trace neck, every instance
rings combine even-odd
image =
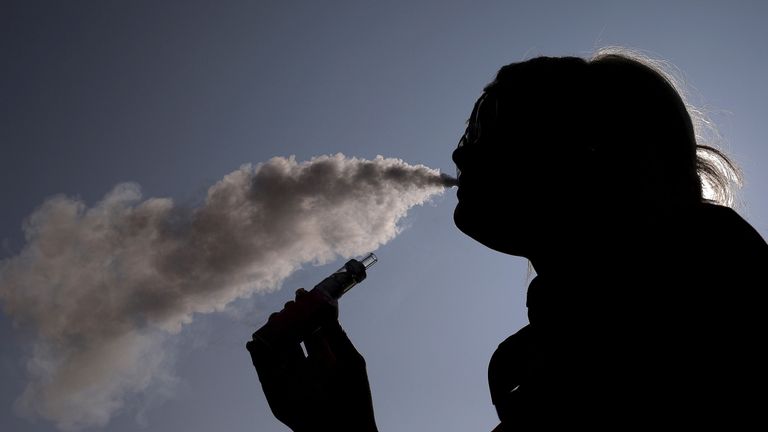
[[[654,224],[639,224],[635,222],[629,222],[623,226],[615,226],[578,230],[576,234],[538,243],[536,249],[526,256],[530,261],[537,274],[547,277],[565,276],[570,278],[577,277],[584,277],[592,279],[599,277],[608,277],[612,274],[622,274],[646,261],[660,248],[660,236],[664,236],[664,230]]]

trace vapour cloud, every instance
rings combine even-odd
[[[47,418],[65,430],[105,425],[130,394],[147,392],[160,383],[172,381],[165,343],[197,314],[221,310],[237,298],[278,289],[282,280],[305,263],[324,264],[340,257],[355,257],[374,250],[399,234],[398,222],[412,206],[422,204],[454,183],[450,178],[424,166],[406,164],[403,160],[379,157],[369,161],[337,154],[299,163],[293,158],[277,157],[259,165],[244,165],[209,188],[204,204],[194,209],[181,208],[168,198],[143,199],[139,187],[132,183],[121,183],[91,208],[78,199],[58,195],[45,201],[25,222],[26,244],[19,254],[0,262],[0,299],[5,311],[15,322],[33,329],[36,335],[33,352],[28,362],[29,382],[16,404],[22,411]]]

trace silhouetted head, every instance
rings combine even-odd
[[[620,53],[602,52],[590,59],[540,57],[502,67],[475,104],[466,130],[453,157],[459,171],[459,200],[454,217],[457,227],[481,243],[502,252],[529,257],[540,248],[619,235],[640,224],[653,224],[673,213],[683,212],[704,201],[703,183],[716,201],[729,201],[729,178],[738,179],[738,172],[726,157],[716,149],[697,143],[696,132],[690,113],[671,78],[649,60]]]

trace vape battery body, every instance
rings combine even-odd
[[[365,279],[367,275],[365,271],[378,261],[377,257],[372,253],[360,261],[353,259],[349,260],[344,266],[332,274],[314,287],[312,291],[321,291],[330,298],[337,300],[344,294],[357,284]]]

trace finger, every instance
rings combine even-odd
[[[246,346],[252,357],[254,364],[257,368],[263,365],[265,367],[272,367],[276,365],[292,364],[300,362],[305,359],[304,353],[299,343],[300,341],[286,324],[285,310],[271,314],[266,324],[253,333],[251,341]]]
[[[251,356],[253,364],[257,371],[261,380],[275,379],[287,372],[293,370],[304,362],[306,358],[302,349],[298,343],[285,343],[279,344],[271,343],[260,337],[257,331],[253,336],[252,340],[245,345]]]
[[[302,312],[295,302],[292,300],[285,303],[283,309],[277,312],[274,312],[269,315],[266,325],[271,328],[270,337],[275,337],[282,338],[294,336],[295,330],[296,322],[301,319]]]
[[[293,343],[292,344],[286,345],[280,352],[281,357],[286,366],[293,367],[302,364],[306,358],[304,351],[299,343]]]
[[[247,343],[246,347],[254,359],[262,361],[268,364],[294,364],[302,361],[306,358],[303,350],[298,342],[280,341],[276,342],[268,341],[264,338],[260,337],[258,332],[253,335],[252,340]]]
[[[316,363],[324,367],[331,367],[335,362],[335,356],[329,345],[321,328],[305,338],[304,342],[307,353],[307,358]]]

